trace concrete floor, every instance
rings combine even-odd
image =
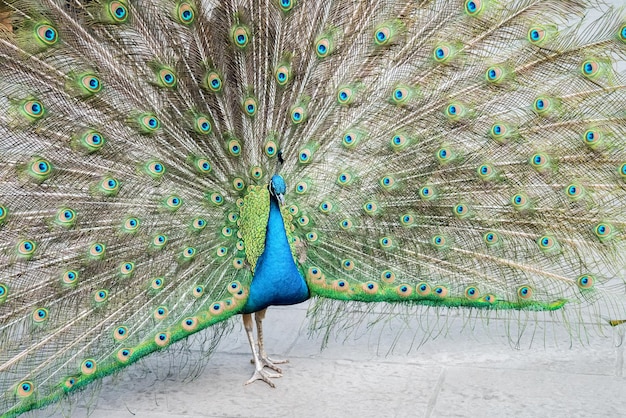
[[[534,335],[527,331],[519,349],[509,342],[506,322],[476,320],[472,330],[467,322],[456,320],[445,328],[447,332],[417,347],[425,332],[417,326],[398,335],[405,323],[397,318],[367,330],[363,324],[346,336],[346,332],[333,332],[326,348],[320,352],[323,336],[307,337],[306,304],[269,309],[265,324],[267,350],[291,361],[283,367],[284,377],[275,380],[275,390],[261,382],[243,386],[253,371],[246,337],[238,318],[232,331],[224,338],[203,370],[195,370],[196,378],[191,379],[175,372],[190,350],[174,350],[148,359],[118,375],[105,379],[100,388],[83,392],[72,399],[73,404],[64,403],[36,412],[32,416],[61,416],[105,418],[122,417],[180,418],[185,417],[372,417],[502,417],[626,417],[626,383],[623,360],[623,330],[609,329],[605,337],[592,334],[589,342],[572,341],[565,329],[543,323]],[[438,319],[433,317],[421,323]]]

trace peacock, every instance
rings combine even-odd
[[[543,313],[561,321],[572,334],[586,334],[626,320],[626,77],[619,65],[626,59],[626,17],[623,12],[590,0],[355,0],[341,2],[306,0],[1,0],[0,5],[0,411],[7,418],[48,405],[196,333],[212,333],[208,351],[219,341],[221,326],[241,314],[255,369],[248,383],[260,380],[273,387],[282,361],[268,358],[261,327],[268,306],[297,304],[313,297],[313,327],[336,326],[353,307],[375,302],[402,307],[409,321],[420,323],[415,308],[518,320]],[[602,13],[598,20],[588,19],[591,10]]]

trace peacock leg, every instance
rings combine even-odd
[[[264,364],[259,355],[257,344],[254,341],[252,315],[250,314],[243,314],[244,327],[249,341],[253,356],[253,361],[255,365],[255,371],[250,379],[244,383],[247,385],[257,380],[262,380],[272,387],[275,387],[274,383],[269,379],[272,378],[281,377],[282,375],[278,373],[272,373],[264,370]]]
[[[255,313],[255,319],[257,330],[257,334],[259,351],[259,355],[262,362],[264,366],[274,370],[279,373],[282,373],[282,370],[275,364],[281,364],[288,363],[288,360],[284,359],[273,359],[268,357],[265,351],[264,346],[262,326],[262,322],[265,317],[266,312],[267,308],[262,310]]]

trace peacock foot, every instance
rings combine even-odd
[[[277,378],[282,377],[282,373],[273,373],[266,370],[262,368],[261,369],[257,369],[249,380],[245,382],[245,386],[258,380],[262,380],[263,381],[273,388],[275,388],[275,384],[269,379],[273,378]]]

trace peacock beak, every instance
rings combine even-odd
[[[282,193],[280,193],[276,195],[276,197],[281,206],[283,206],[285,205],[285,201],[284,196]]]

